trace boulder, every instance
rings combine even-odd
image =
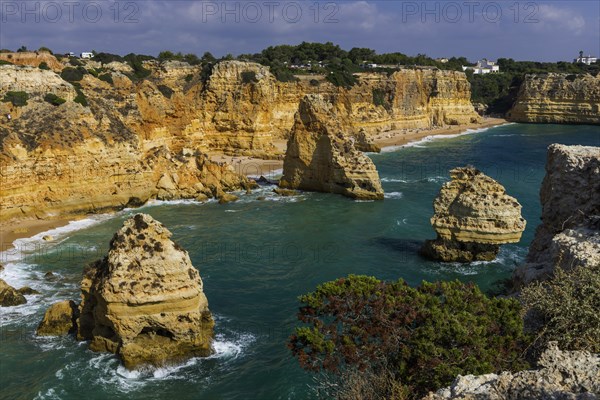
[[[120,356],[126,367],[131,369],[143,365],[160,366],[194,356],[210,356],[214,324],[203,289],[203,284],[197,269],[193,267],[187,252],[171,240],[171,232],[159,222],[144,214],[138,214],[124,222],[124,226],[113,236],[107,256],[87,267],[81,284],[82,298],[77,326],[77,337],[81,340],[89,340],[91,350],[113,352]]]
[[[23,295],[17,290],[11,286],[7,284],[4,280],[0,279],[0,307],[6,307],[19,305],[27,303],[27,301]]]
[[[40,294],[40,292],[28,286],[26,286],[19,289],[18,290],[19,293],[23,295],[36,295]]]
[[[46,311],[43,319],[37,327],[36,334],[40,336],[60,336],[75,332],[77,327],[76,322],[79,312],[77,304],[71,300],[65,300],[54,304],[48,309]]]
[[[352,140],[344,134],[340,120],[342,116],[337,112],[333,104],[320,95],[306,95],[300,103],[287,145],[287,149],[284,161],[283,176],[278,185],[282,188],[335,193],[357,199],[366,199],[379,200],[384,198],[384,194],[376,167],[370,159],[355,148]]]
[[[437,239],[426,241],[421,251],[424,256],[435,260],[446,261],[469,262],[481,260],[493,260],[497,255],[501,244],[519,242],[527,222],[521,217],[521,206],[516,199],[506,194],[505,187],[473,167],[469,167],[457,168],[450,171],[451,181],[444,184],[434,202],[434,215],[431,219],[431,223],[437,234]]]
[[[299,195],[297,194],[301,193],[295,190],[285,189],[277,188],[273,190],[273,192],[283,197],[289,197]]]
[[[219,198],[219,204],[226,204],[228,203],[237,201],[239,198],[236,196],[232,194],[227,193],[223,193]]]

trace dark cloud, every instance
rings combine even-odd
[[[154,1],[77,1],[71,0],[49,1],[16,1],[0,0],[0,47],[15,49],[24,44],[31,49],[46,46],[58,51],[86,51],[92,49],[123,54],[131,52],[153,54],[166,49],[200,54],[208,50],[217,55],[256,52],[270,45],[299,43],[303,41],[332,41],[347,49],[357,46],[374,48],[379,52],[399,51],[409,54],[425,53],[434,56],[466,56],[471,59],[506,57],[531,60],[572,60],[579,50],[600,55],[600,4],[595,1],[551,1],[529,2],[499,1],[336,1]]]

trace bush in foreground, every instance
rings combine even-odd
[[[556,341],[562,350],[585,350],[595,353],[600,352],[600,264],[588,268],[580,267],[566,271],[560,268],[556,269],[552,278],[546,281],[534,283],[522,289],[523,312],[526,316],[527,327],[538,332],[534,346],[539,349],[544,349],[550,341]]]
[[[49,103],[55,106],[58,106],[66,102],[66,100],[52,93],[49,93],[45,95],[44,100]]]
[[[518,370],[528,367],[522,356],[529,339],[524,335],[519,302],[513,299],[488,298],[475,285],[456,282],[424,283],[416,288],[409,287],[403,280],[387,283],[371,277],[351,276],[320,285],[315,292],[300,297],[301,305],[298,317],[306,326],[297,328],[288,345],[302,367],[310,371],[325,372],[329,388],[337,398],[399,398],[419,397],[431,391],[450,384],[458,374],[482,374],[505,370]]]

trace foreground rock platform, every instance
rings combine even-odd
[[[87,267],[81,284],[82,300],[78,309],[79,315],[74,324],[78,340],[90,340],[90,350],[115,353],[120,356],[125,366],[130,369],[146,365],[161,366],[195,356],[210,356],[214,324],[198,271],[193,267],[187,252],[171,240],[171,232],[159,222],[144,214],[138,214],[126,221],[112,239],[108,255]],[[47,334],[64,334],[67,329],[59,322],[68,319],[63,311],[55,313],[59,321],[53,323],[48,311],[39,329],[43,326],[59,326],[58,330],[48,329]],[[51,309],[60,308],[55,305]]]
[[[429,258],[446,262],[455,261],[459,262],[488,261],[495,259],[501,244],[519,242],[527,222],[521,217],[521,206],[516,199],[506,194],[505,187],[475,168],[469,166],[461,168],[456,168],[450,171],[452,180],[444,184],[434,202],[434,215],[431,219],[431,223],[437,234],[437,239],[426,241],[421,251],[423,255]]]

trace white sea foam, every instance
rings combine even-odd
[[[383,147],[381,150],[382,153],[394,152],[400,149],[410,147],[415,147],[420,148],[427,147],[423,145],[430,142],[435,140],[456,138],[457,137],[474,134],[476,133],[480,133],[499,126],[504,126],[502,125],[495,126],[473,129],[468,129],[463,132],[455,134],[448,134],[430,135],[423,138],[419,140],[402,145],[391,146]]]
[[[399,192],[388,192],[390,193],[385,193],[384,196],[385,199],[400,199],[403,197],[403,193]]]
[[[409,183],[410,181],[405,179],[393,178],[384,177],[380,179],[382,181],[380,182],[393,183]]]

